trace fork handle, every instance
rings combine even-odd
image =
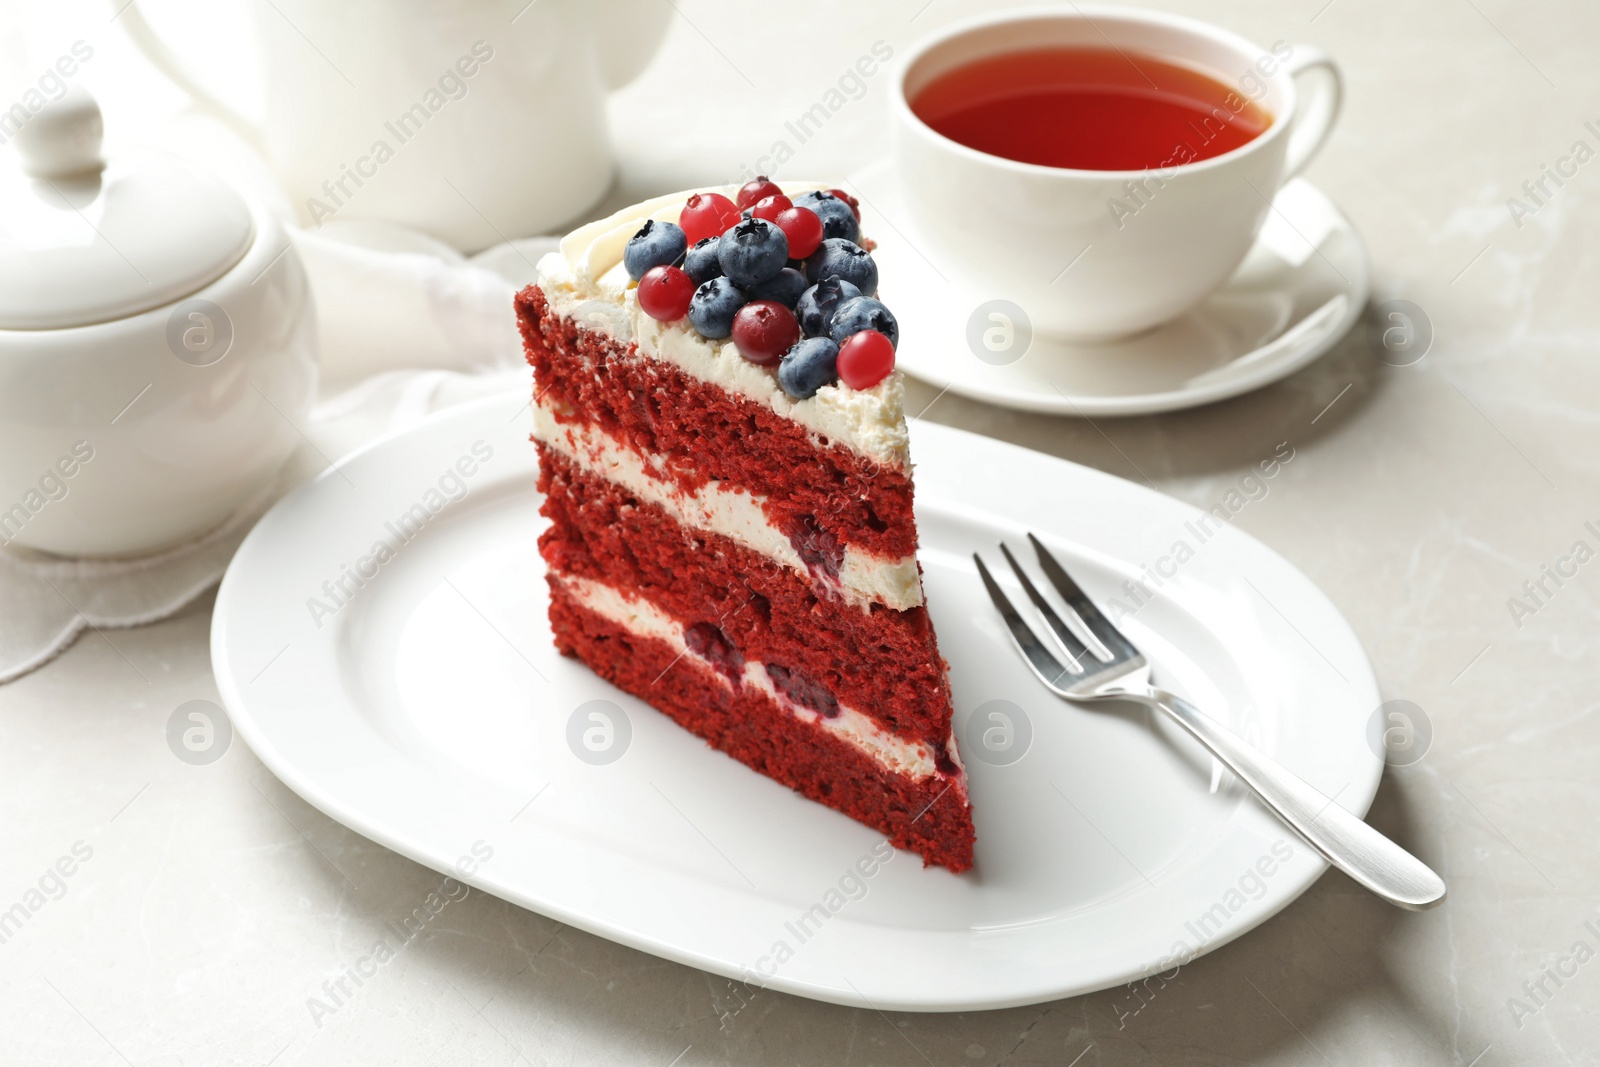
[[[1423,910],[1443,901],[1447,889],[1442,879],[1425,864],[1294,774],[1180,697],[1153,687],[1146,695],[1130,694],[1165,712],[1244,781],[1270,810],[1337,868],[1370,891],[1396,905],[1409,910]]]

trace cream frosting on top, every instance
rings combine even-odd
[[[811,398],[796,400],[783,391],[773,370],[747,362],[732,342],[704,338],[684,320],[667,324],[653,319],[638,307],[635,285],[622,264],[625,246],[646,220],[676,222],[688,197],[698,192],[730,192],[724,189],[695,189],[653,198],[576,229],[563,238],[559,251],[547,254],[538,264],[540,286],[555,312],[607,333],[623,344],[635,342],[641,355],[670,361],[689,374],[769,406],[776,414],[803,424],[814,432],[887,466],[909,470],[903,379],[897,370],[869,389],[855,390],[841,382],[823,387]],[[828,186],[814,183],[780,183],[790,197]]]

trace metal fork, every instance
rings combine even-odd
[[[1081,628],[1102,647],[1092,651],[1046,600],[1003,542],[999,548],[1068,660],[1064,665],[1016,610],[977,553],[973,557],[989,595],[1006,622],[1011,639],[1033,672],[1053,693],[1072,701],[1125,700],[1162,710],[1233,771],[1272,812],[1331,863],[1374,894],[1407,910],[1423,910],[1441,903],[1447,891],[1444,882],[1429,867],[1287,769],[1179,697],[1151,684],[1149,664],[1138,650],[1099,610],[1032,533],[1028,534],[1040,567]]]

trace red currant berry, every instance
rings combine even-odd
[[[853,389],[864,390],[878,384],[893,370],[895,363],[895,349],[887,336],[874,330],[863,330],[850,336],[840,348],[837,360],[837,369],[841,380]]]
[[[766,197],[756,203],[750,210],[750,214],[754,217],[763,219],[767,221],[775,221],[780,213],[792,207],[792,201],[786,196],[781,193]]]
[[[737,195],[737,206],[742,209],[752,207],[766,197],[777,195],[783,195],[781,188],[767,177],[762,175],[742,186]]]
[[[840,189],[832,189],[827,191],[835,197],[845,202],[851,209],[859,224],[860,219],[859,200],[852,195]]]
[[[784,234],[788,241],[790,258],[803,260],[817,250],[824,237],[824,226],[819,216],[809,209],[802,207],[790,207],[780,213],[772,220]]]
[[[684,231],[688,245],[692,246],[700,240],[710,237],[719,236],[741,219],[739,209],[725,196],[715,193],[700,193],[690,196],[680,215],[679,225]]]
[[[640,307],[653,318],[660,321],[674,321],[686,315],[696,286],[688,274],[677,266],[661,265],[650,269],[639,282],[637,296]]]
[[[734,317],[732,328],[732,339],[743,357],[749,362],[763,366],[777,365],[783,355],[800,337],[799,325],[793,312],[777,301],[757,300],[742,306]]]

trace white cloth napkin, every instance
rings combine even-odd
[[[117,561],[63,559],[9,547],[0,550],[0,685],[36,669],[68,647],[86,628],[113,629],[143,625],[173,616],[217,583],[242,539],[273,501],[355,447],[437,410],[488,394],[530,387],[511,304],[515,291],[532,278],[538,257],[558,245],[555,238],[533,238],[498,246],[470,259],[420,233],[381,223],[332,223],[315,232],[297,232],[294,243],[306,264],[316,302],[321,350],[321,393],[304,429],[308,441],[287,463],[276,485],[245,505],[221,526],[188,544],[147,557]]]

